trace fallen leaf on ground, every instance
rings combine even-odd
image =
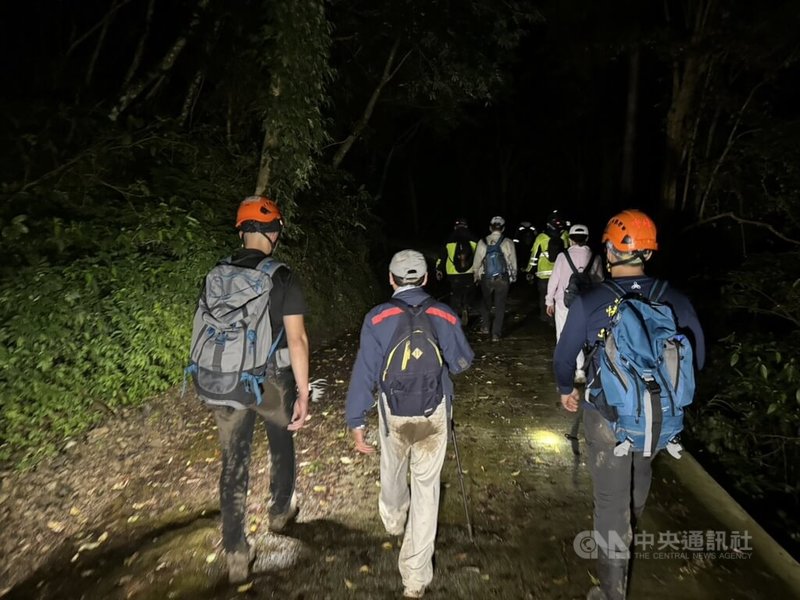
[[[388,551],[393,549],[393,547],[392,543],[387,541],[382,544],[382,547],[383,549]]]
[[[245,584],[241,585],[237,587],[237,592],[239,593],[243,593],[248,591],[253,587],[253,583],[252,581]]]
[[[346,456],[342,456],[339,461],[343,464],[348,465],[352,464],[353,461],[352,458]]]
[[[62,532],[65,528],[65,525],[61,522],[52,520],[47,522],[47,527],[52,531],[58,533]]]
[[[323,493],[327,491],[327,487],[323,485],[315,485],[312,490],[316,493]]]
[[[365,574],[370,572],[371,570],[369,566],[367,565],[362,565],[359,570],[359,572]]]
[[[344,579],[344,583],[347,589],[353,589],[354,587],[354,586],[353,582],[347,579]]]
[[[205,559],[206,563],[212,563],[216,560],[217,556],[216,553],[211,553],[205,557],[207,558]]]

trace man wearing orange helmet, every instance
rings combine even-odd
[[[296,473],[293,433],[304,426],[308,412],[309,390],[309,343],[304,323],[305,301],[298,279],[286,265],[281,265],[273,272],[268,311],[276,341],[261,393],[263,400],[256,410],[217,406],[211,407],[217,426],[222,449],[222,469],[220,479],[220,499],[224,548],[226,552],[230,583],[240,583],[247,579],[254,552],[245,536],[245,523],[248,476],[252,438],[258,415],[264,419],[271,460],[269,515],[269,529],[280,532],[298,513],[294,497]],[[245,199],[238,208],[236,224],[243,246],[229,258],[229,263],[246,269],[255,269],[274,252],[279,242],[283,227],[282,213],[274,202],[262,196],[252,196]]]
[[[592,588],[587,596],[588,600],[623,600],[626,594],[629,557],[628,549],[633,539],[633,530],[644,509],[651,482],[651,458],[638,451],[616,452],[618,441],[615,435],[616,411],[607,404],[597,405],[588,399],[601,398],[588,393],[598,382],[599,352],[593,353],[587,376],[587,393],[584,401],[574,386],[575,356],[585,346],[596,346],[611,326],[611,314],[622,293],[647,297],[657,280],[645,275],[644,264],[658,248],[655,223],[645,214],[637,210],[625,210],[610,219],[603,234],[607,267],[613,283],[596,286],[573,300],[554,354],[554,370],[562,404],[567,411],[576,412],[583,401],[585,437],[588,455],[587,460],[593,484],[594,504],[594,528],[600,585]],[[667,286],[658,301],[671,307],[678,328],[687,334],[693,342],[696,367],[701,368],[704,361],[704,336],[694,309],[686,296]]]

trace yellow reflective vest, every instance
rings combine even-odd
[[[548,246],[550,237],[546,232],[542,232],[536,238],[533,245],[527,269],[527,272],[535,272],[537,278],[542,279],[550,279],[555,261],[555,257],[550,258],[548,255]],[[564,243],[564,249],[569,248],[569,239],[568,232],[564,231],[561,236]]]
[[[445,244],[445,257],[437,259],[436,268],[437,272],[442,270],[441,262],[445,262],[445,269],[444,271],[448,276],[453,275],[458,275],[473,274],[473,269],[471,265],[468,270],[461,272],[456,269],[454,262],[455,254],[457,245],[457,241],[450,241]],[[472,248],[473,257],[478,243],[474,241],[469,241]]]

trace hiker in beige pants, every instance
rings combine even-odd
[[[371,454],[376,450],[366,439],[366,416],[375,406],[375,391],[379,392],[379,419],[381,482],[379,513],[389,535],[405,535],[399,557],[399,568],[406,598],[422,598],[433,577],[433,557],[438,513],[440,475],[446,451],[449,418],[455,388],[450,377],[469,368],[474,357],[457,316],[450,307],[437,301],[423,290],[427,277],[427,264],[423,254],[410,249],[397,252],[390,261],[389,280],[394,292],[390,301],[379,304],[366,314],[361,331],[359,349],[352,373],[345,406],[345,418],[358,453]]]
[[[399,417],[387,413],[388,425],[388,436],[381,415],[380,428],[381,490],[379,500],[379,513],[386,529],[391,535],[404,536],[399,558],[398,567],[406,589],[422,589],[429,585],[433,576],[432,559],[438,519],[440,476],[447,449],[448,429],[446,403],[442,402],[430,417]],[[409,468],[411,473],[409,490],[408,476]]]

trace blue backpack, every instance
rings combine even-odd
[[[397,416],[430,416],[440,404],[444,396],[442,385],[442,373],[445,366],[430,316],[425,311],[436,301],[432,298],[428,298],[420,306],[411,306],[397,299],[391,299],[391,303],[403,311],[390,343],[381,368],[379,380],[383,398],[391,414]],[[380,409],[384,411],[384,404],[380,402]]]
[[[599,349],[599,368],[589,391],[589,399],[600,406],[604,402],[617,417],[613,425],[618,442],[615,454],[624,456],[631,448],[649,457],[665,447],[677,458],[677,437],[683,429],[683,408],[692,403],[695,389],[692,348],[688,339],[678,332],[672,308],[659,301],[667,287],[666,281],[655,281],[648,296],[629,293],[612,280],[606,280],[604,284],[618,296],[613,308],[611,324]]]
[[[495,278],[504,276],[508,276],[508,267],[505,256],[502,251],[501,244],[505,237],[501,235],[494,244],[489,244],[488,239],[485,241],[487,248],[484,260],[484,276],[488,278]]]

